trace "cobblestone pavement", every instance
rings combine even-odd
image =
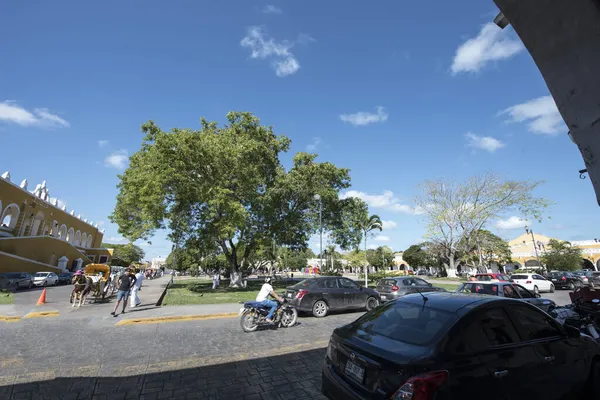
[[[322,319],[301,318],[297,326],[286,329],[267,329],[251,333],[242,332],[238,319],[231,319],[117,327],[95,326],[92,321],[80,324],[44,320],[28,320],[15,324],[0,325],[0,399],[184,399],[302,399],[307,398],[320,399],[320,372],[327,343],[333,329],[356,319],[363,313],[335,314]]]

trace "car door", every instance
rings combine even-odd
[[[532,277],[535,285],[539,287],[537,288],[541,291],[545,291],[549,292],[551,287],[551,283],[542,276],[537,274],[533,274]]]
[[[319,280],[319,288],[322,294],[322,298],[326,301],[330,309],[340,309],[344,308],[344,290],[338,287],[338,283],[336,278],[327,278]]]
[[[530,384],[539,389],[539,397],[545,400],[557,400],[566,397],[587,376],[584,352],[577,350],[577,341],[567,336],[561,326],[549,316],[534,308],[523,305],[516,305],[506,309],[514,323],[523,342],[533,349],[539,365],[535,372],[530,375]]]
[[[368,294],[367,292],[362,290],[362,287],[355,282],[347,278],[338,278],[338,282],[339,286],[343,289],[344,293],[344,303],[346,308],[361,308],[365,306]]]

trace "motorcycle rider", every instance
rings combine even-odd
[[[276,299],[283,304],[284,300],[278,294],[274,292],[272,285],[270,283],[272,279],[271,277],[267,277],[258,294],[256,298],[256,302],[261,306],[267,308],[271,308],[266,318],[267,323],[273,323],[272,318],[278,307],[278,303],[274,301],[269,299],[269,295]]]

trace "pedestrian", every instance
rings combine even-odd
[[[135,278],[135,282],[131,290],[131,298],[130,307],[136,307],[140,305],[141,304],[141,300],[139,298],[138,293],[141,289],[142,283],[144,279],[143,273],[138,269],[136,268],[135,273],[136,271]]]
[[[219,274],[220,273],[216,272],[215,273],[213,276],[213,290],[215,290],[219,285]]]
[[[119,278],[118,282],[117,301],[111,314],[115,317],[117,316],[117,309],[122,300],[123,302],[122,313],[125,313],[125,310],[130,292],[135,283],[136,279],[134,275],[132,275],[130,270],[126,269],[123,274]]]

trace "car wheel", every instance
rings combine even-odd
[[[569,282],[569,285],[568,286],[570,290],[574,290],[575,288],[575,284],[573,282]]]
[[[29,282],[28,287],[28,289],[31,289],[33,287],[33,283],[31,282]]]
[[[379,305],[379,301],[374,297],[370,297],[367,299],[366,306],[366,311],[370,311],[375,308]]]
[[[44,287],[47,287],[47,281],[44,281],[43,284]]]
[[[312,311],[314,317],[319,318],[325,317],[328,313],[328,306],[326,302],[322,300],[318,300],[320,301],[315,302],[313,306]]]
[[[595,287],[595,285],[593,281],[590,281],[590,286],[593,290]]]
[[[539,289],[537,285],[534,285],[533,291],[535,295],[539,294]]]
[[[550,293],[554,293],[555,289],[555,287],[552,283],[550,286]]]

